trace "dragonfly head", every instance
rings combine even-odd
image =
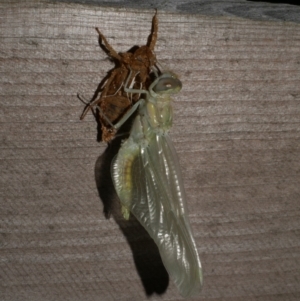
[[[158,77],[157,82],[153,88],[152,88],[155,93],[160,94],[173,94],[177,93],[181,90],[182,86],[182,85],[181,81],[177,78],[175,74],[168,72],[167,73],[163,73],[162,75]]]

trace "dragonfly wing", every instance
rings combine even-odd
[[[128,208],[145,228],[157,245],[163,262],[170,276],[177,286],[181,294],[185,297],[191,296],[196,294],[200,291],[202,284],[202,272],[201,265],[189,222],[185,201],[185,195],[176,153],[171,141],[167,135],[154,135],[146,148],[133,143],[130,139],[125,142],[113,163],[112,172],[114,183],[122,204]]]

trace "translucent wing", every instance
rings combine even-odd
[[[200,262],[188,219],[188,215],[185,202],[185,195],[176,153],[171,141],[167,135],[153,135],[146,148],[134,143],[132,139],[128,139],[123,145],[112,165],[112,173],[114,184],[121,201],[122,205],[129,209],[149,233],[157,245],[163,262],[170,276],[177,286],[182,296],[186,297],[194,295],[200,291],[202,284],[202,271]]]

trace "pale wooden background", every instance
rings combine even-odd
[[[102,201],[107,202],[114,198],[109,177],[109,160],[115,151],[96,141],[97,129],[91,113],[84,121],[78,121],[84,105],[75,97],[78,91],[87,98],[91,97],[107,71],[113,67],[99,46],[95,25],[99,27],[118,51],[126,51],[134,45],[144,44],[149,33],[153,10],[114,9],[95,6],[37,1],[1,2],[0,90],[1,104],[0,193],[1,199],[0,224],[0,300],[135,300],[178,300],[182,299],[162,268],[157,251],[143,229],[134,221],[124,222],[115,209],[111,219],[105,219]],[[192,300],[298,300],[300,296],[300,201],[300,50],[300,27],[297,23],[267,22],[217,16],[209,17],[171,13],[159,11],[159,37],[156,49],[157,56],[162,64],[179,74],[184,88],[174,101],[175,119],[171,135],[180,158],[187,193],[192,225],[204,269],[205,284],[201,296]]]

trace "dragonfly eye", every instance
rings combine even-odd
[[[176,78],[169,76],[168,77],[164,77],[159,80],[157,84],[153,87],[154,92],[159,93],[175,93],[179,91],[182,87],[182,84],[180,80]]]

